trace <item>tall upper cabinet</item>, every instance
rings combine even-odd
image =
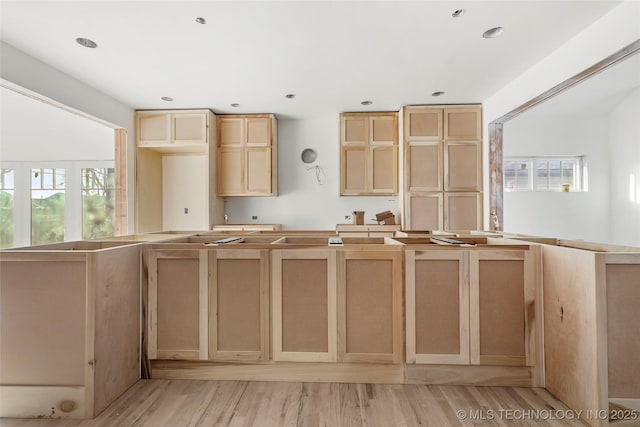
[[[431,230],[436,229],[459,230],[482,229],[482,111],[480,105],[465,105],[463,106],[411,106],[403,108],[403,125],[402,134],[404,153],[404,208],[403,228],[411,230]]]
[[[217,121],[218,126],[217,163],[217,191],[219,196],[272,196],[277,195],[278,191],[277,177],[278,173],[277,162],[277,122],[275,116],[270,114],[259,115],[230,115],[218,116]]]
[[[137,145],[136,168],[136,205],[137,233],[169,230],[197,230],[210,229],[213,224],[222,223],[224,206],[222,200],[216,194],[215,160],[216,122],[214,114],[209,110],[174,110],[136,111],[136,141]]]
[[[341,195],[387,195],[398,194],[398,145],[397,112],[381,112],[379,113],[342,113],[340,117],[341,148]]]

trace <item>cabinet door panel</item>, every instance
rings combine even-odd
[[[482,201],[482,194],[477,192],[469,193],[451,193],[445,193],[444,220],[444,228],[447,230],[477,230],[482,228],[482,213],[481,209]]]
[[[370,165],[371,165],[370,172],[372,176],[370,180],[371,184],[371,193],[377,193],[392,194],[397,192],[397,148],[385,146],[383,147],[371,147],[370,151],[371,155]]]
[[[208,265],[206,256],[197,251],[182,251],[178,254],[173,252],[154,251],[149,254],[148,261],[149,281],[148,296],[148,355],[150,359],[204,360],[208,359]]]
[[[444,228],[443,219],[443,206],[442,193],[433,193],[431,194],[408,194],[408,200],[409,216],[408,229],[413,230],[441,230]]]
[[[268,251],[250,250],[239,251],[227,250],[211,251],[210,263],[212,274],[210,327],[211,335],[210,341],[211,345],[210,352],[214,360],[267,360],[269,356],[268,351],[268,329],[269,325],[268,312]]]
[[[246,118],[246,143],[250,146],[262,146],[266,147],[271,146],[271,118]]]
[[[445,145],[445,191],[480,191],[482,186],[481,165],[481,144],[478,142],[467,142],[455,143],[447,142]]]
[[[170,115],[163,113],[158,114],[139,114],[137,117],[138,121],[137,125],[138,135],[138,145],[150,145],[171,144],[171,134],[170,130],[171,126]]]
[[[343,147],[342,194],[361,194],[367,192],[367,151],[366,147]]]
[[[353,144],[364,145],[368,144],[369,136],[368,130],[369,126],[368,116],[353,116],[343,115],[342,120],[342,144]]]
[[[244,193],[244,149],[220,149],[218,152],[218,174],[217,179],[218,191],[218,195],[236,195]]]
[[[243,118],[218,118],[218,125],[219,133],[218,144],[222,147],[228,147],[232,146],[239,147],[244,145],[245,136],[244,135],[244,128],[245,122]]]
[[[415,109],[407,108],[405,118],[405,132],[407,140],[412,141],[441,141],[443,138],[443,113],[442,109]]]
[[[444,110],[445,139],[449,140],[478,140],[482,139],[481,124],[482,120],[480,108],[453,108]]]
[[[370,144],[375,145],[395,145],[397,140],[397,133],[396,116],[374,116],[370,118]]]
[[[443,162],[442,143],[437,141],[437,143],[426,145],[409,145],[407,154],[409,162],[408,183],[407,182],[408,191],[442,191],[443,174],[442,167]]]
[[[335,251],[272,251],[273,281],[272,303],[273,323],[273,359],[284,361],[336,361],[336,300]]]
[[[172,114],[173,128],[173,137],[174,143],[181,144],[203,144],[207,143],[207,125],[208,115],[204,113],[197,114]]]
[[[525,280],[531,280],[525,278],[525,257],[522,251],[470,253],[471,294],[470,305],[474,309],[470,317],[474,330],[472,336],[472,363],[477,364],[526,366]]]
[[[267,194],[271,193],[271,148],[247,148],[246,153],[246,191],[250,194]]]
[[[469,291],[467,255],[462,251],[405,251],[407,279],[406,283],[407,303],[407,363],[469,364]]]

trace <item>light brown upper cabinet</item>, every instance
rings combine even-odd
[[[381,113],[341,113],[341,195],[389,195],[397,193],[398,185],[398,147],[397,112],[385,112]]]
[[[136,111],[136,231],[140,233],[168,230],[191,230],[210,229],[212,225],[223,222],[223,201],[216,196],[216,118],[211,110],[172,110]]]
[[[277,123],[275,115],[238,115],[218,116],[218,162],[217,169],[218,195],[223,196],[270,196],[277,195]]]
[[[477,216],[477,204],[470,215],[465,213],[467,220],[461,220],[460,216],[448,219],[447,198],[444,192],[482,192],[482,107],[478,105],[451,106],[437,105],[404,107],[402,111],[403,117],[402,135],[404,152],[404,192],[406,193],[403,223],[404,228],[416,230],[421,229],[430,230],[439,225],[440,228],[462,223],[482,228],[481,210]],[[462,215],[454,202],[450,211]],[[435,204],[438,193],[441,204]],[[473,217],[473,221],[469,221],[467,217]]]
[[[208,133],[208,112],[204,110],[202,111],[140,111],[136,113],[137,127],[137,145],[141,147],[159,147],[170,146],[199,145],[207,144],[209,142]]]

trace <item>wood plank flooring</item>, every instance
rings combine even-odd
[[[567,407],[542,388],[534,388],[452,386],[432,385],[394,385],[360,384],[170,380],[142,380],[137,383],[94,420],[1,419],[1,427],[36,427],[40,426],[73,427],[116,427],[139,426],[159,427],[206,426],[249,426],[260,427],[283,426],[316,426],[339,427],[364,426],[375,427],[432,426],[436,427],[489,425],[500,426],[585,426],[583,422],[572,420],[549,420],[549,414],[563,415]],[[462,411],[466,419],[459,419],[456,411]]]

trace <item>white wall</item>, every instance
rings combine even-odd
[[[43,161],[114,160],[114,130],[104,125],[4,88],[0,88],[0,162]]]
[[[488,142],[488,124],[531,99],[630,44],[640,38],[640,2],[636,0],[626,0],[538,63],[483,102],[484,142],[485,140],[484,162],[485,207],[489,207]],[[488,215],[485,215],[485,227],[488,227]]]
[[[610,130],[611,190],[610,194],[611,216],[611,225],[610,232],[612,240],[619,244],[625,245],[640,246],[640,122],[639,118],[640,106],[640,88],[635,88],[612,112],[610,116]]]
[[[588,163],[589,192],[504,192],[504,231],[541,236],[609,243],[609,174],[609,122],[607,114],[589,115],[538,114],[532,111],[506,123],[504,128],[505,142],[503,149],[504,156],[585,155]]]
[[[126,129],[128,137],[127,159],[128,167],[128,204],[129,232],[133,234],[135,222],[134,215],[135,168],[131,166],[135,164],[135,149],[134,110],[106,94],[32,57],[4,42],[0,42],[0,76],[6,80],[112,124]]]
[[[339,197],[340,164],[339,159],[339,112],[334,114],[304,119],[278,119],[279,145],[279,197],[226,198],[226,210],[230,223],[279,223],[290,229],[334,229],[336,224],[349,222],[343,218],[356,210],[365,210],[365,223],[374,223],[375,213],[390,209],[398,215],[397,197],[386,196],[364,197]],[[322,185],[317,184],[315,171],[306,169],[300,158],[301,151],[305,148],[314,148],[318,155],[317,161],[326,175],[326,183]],[[258,216],[257,222],[250,219],[254,215]]]

